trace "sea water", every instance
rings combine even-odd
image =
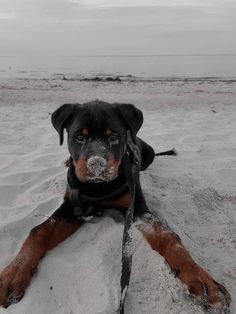
[[[130,78],[143,79],[190,78],[209,78],[236,79],[236,55],[112,55],[110,56],[0,56],[0,78],[43,78],[47,79],[52,78],[75,78],[73,79],[89,78],[97,76],[117,76]]]

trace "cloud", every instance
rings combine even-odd
[[[39,22],[49,22],[50,24],[59,22],[63,23],[67,20],[71,25],[76,24],[76,20],[80,19],[81,20],[86,19],[91,21],[90,15],[97,20],[93,13],[96,11],[99,17],[99,10],[106,10],[128,8],[138,9],[141,8],[160,8],[158,9],[166,8],[185,11],[185,8],[189,8],[193,10],[200,8],[205,8],[209,7],[219,8],[224,10],[228,8],[236,6],[235,0],[0,0],[1,13],[0,14],[0,19],[10,20],[11,19],[18,19],[19,23],[22,24],[32,22],[33,24]]]
[[[7,12],[3,13],[5,12],[0,12],[0,20],[11,20],[17,17],[16,16],[14,13],[10,12]]]
[[[1,11],[0,18],[0,37],[2,54],[13,54],[17,53],[63,55],[95,54],[132,53],[186,53],[196,51],[200,53],[208,53],[212,51],[236,51],[236,45],[231,38],[235,38],[236,26],[235,16],[236,12],[236,7],[231,6],[231,0],[221,0],[219,5],[217,0],[136,0],[30,0],[0,0]]]
[[[232,5],[236,4],[234,0],[66,0],[72,3],[76,3],[83,6],[88,7],[98,8],[101,7],[155,7],[162,6],[167,7],[190,6],[205,6]]]

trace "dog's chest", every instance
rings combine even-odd
[[[106,210],[112,208],[120,210],[124,215],[126,211],[130,206],[132,200],[130,192],[126,189],[117,196],[110,197],[99,199],[88,197],[80,193],[79,189],[72,189],[68,185],[64,198],[68,200],[72,203],[74,210],[74,215],[77,219],[86,221],[91,219],[95,217],[101,216]]]

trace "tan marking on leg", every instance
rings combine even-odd
[[[193,260],[189,253],[175,234],[170,231],[164,229],[160,223],[146,224],[138,224],[137,227],[142,233],[144,237],[150,245],[152,249],[156,251],[165,258],[171,269],[186,286],[187,286],[190,293],[200,297],[207,297],[211,306],[215,308],[223,308],[229,306],[230,302],[230,296],[225,287],[216,282],[216,281]],[[223,301],[219,298],[220,292],[223,296]]]
[[[33,273],[37,268],[40,258],[44,256],[46,252],[56,246],[76,231],[82,223],[75,224],[69,223],[59,218],[52,218],[52,217],[33,229],[23,244],[19,252],[15,258],[0,274],[0,305],[5,307],[20,300],[23,296],[26,288],[30,283]]]

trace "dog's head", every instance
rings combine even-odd
[[[142,112],[133,105],[129,104],[120,104],[114,103],[112,104],[99,101],[95,101],[84,104],[66,104],[57,109],[52,115],[52,123],[59,134],[61,146],[63,141],[64,128],[68,134],[68,148],[74,164],[76,176],[80,181],[87,182],[93,182],[95,183],[114,180],[117,176],[119,167],[127,145],[127,132],[129,129],[133,140],[136,143],[136,135],[142,124],[143,120]]]

